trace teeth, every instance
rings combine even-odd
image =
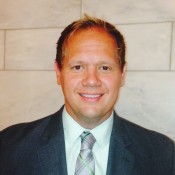
[[[83,97],[90,98],[96,98],[100,97],[100,95],[96,95],[86,94],[82,94]]]

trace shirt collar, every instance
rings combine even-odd
[[[65,108],[64,107],[62,118],[63,116],[63,125],[65,138],[68,143],[68,145],[72,145],[79,137],[82,133],[84,131],[89,131],[93,134],[96,139],[97,144],[101,147],[103,147],[108,143],[109,143],[111,133],[112,129],[113,121],[113,112],[110,117],[101,124],[94,128],[95,129],[89,130],[84,128],[77,123],[67,112]]]
[[[85,129],[78,124],[71,116],[67,113],[66,108],[64,108],[62,116],[63,120],[63,124],[64,132],[65,139],[68,143],[69,146],[71,146],[77,139]]]
[[[112,129],[113,121],[113,112],[110,117],[102,123],[93,129],[91,131],[92,135],[93,134],[96,139],[97,144],[101,147],[104,147],[108,142],[109,144]]]

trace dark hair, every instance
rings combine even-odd
[[[115,27],[115,26],[103,20],[96,18],[91,17],[87,15],[84,15],[86,16],[82,19],[75,21],[69,25],[63,30],[59,39],[57,43],[57,50],[56,57],[56,61],[60,69],[62,68],[62,62],[65,55],[65,50],[67,42],[71,37],[73,37],[76,32],[92,28],[96,28],[100,29],[104,31],[116,41],[117,45],[118,46],[117,51],[120,67],[120,68],[122,71],[125,64],[125,52],[126,48],[125,43],[123,36]]]

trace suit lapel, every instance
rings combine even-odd
[[[129,138],[127,138],[127,134],[123,127],[119,117],[115,116],[117,115],[115,114],[112,132],[111,135],[110,145],[109,150],[109,155],[107,171],[107,175],[112,175],[119,174],[126,175],[130,175],[134,165],[134,156],[128,149],[131,143],[129,142]]]
[[[41,167],[43,174],[52,175],[67,175],[67,171],[66,160],[64,136],[62,121],[62,107],[57,113],[52,116],[49,122],[48,126],[47,126],[42,138],[42,146],[39,150],[38,152],[38,156],[40,161]]]

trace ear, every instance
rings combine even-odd
[[[56,74],[57,82],[58,85],[61,85],[61,71],[59,67],[57,62],[55,60],[55,64],[54,65]]]
[[[125,82],[126,74],[127,66],[126,62],[125,65],[124,65],[121,77],[121,87],[124,86]]]

